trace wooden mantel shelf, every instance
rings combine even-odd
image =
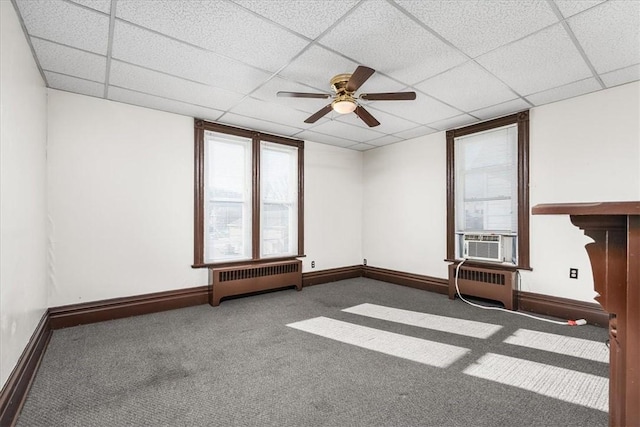
[[[640,201],[620,202],[570,203],[564,204],[545,204],[537,205],[532,208],[532,214],[537,215],[549,214],[560,215],[569,215],[572,223],[595,241],[585,246],[590,259],[593,273],[595,291],[599,294],[596,299],[610,315],[609,329],[610,349],[609,418],[611,426],[640,426]]]
[[[537,205],[532,208],[532,214],[536,215],[545,214],[588,215],[640,215],[640,201],[629,201],[627,202],[606,202],[584,203],[550,204],[541,204]]]

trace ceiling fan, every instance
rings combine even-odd
[[[357,99],[376,101],[401,100],[416,100],[416,92],[400,92],[378,93],[360,94],[357,98],[354,94],[376,71],[372,69],[364,66],[358,66],[353,74],[338,74],[331,79],[330,83],[335,95],[324,93],[312,93],[279,91],[276,96],[283,97],[306,98],[333,98],[333,101],[312,115],[303,122],[308,123],[314,123],[321,118],[333,110],[340,114],[347,114],[353,112],[370,127],[374,127],[380,124],[367,110],[357,103]]]

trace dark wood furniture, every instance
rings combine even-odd
[[[610,315],[609,327],[610,353],[609,412],[610,426],[640,426],[640,201],[624,202],[579,203],[561,204],[541,204],[533,207],[532,214],[556,214],[569,215],[572,223],[595,241],[585,246],[590,259],[593,273],[595,291],[600,295],[595,298]]]

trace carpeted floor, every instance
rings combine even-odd
[[[606,330],[588,325],[579,327],[558,326],[496,311],[480,310],[446,296],[362,278],[304,288],[302,292],[287,290],[225,301],[216,309],[207,305],[55,331],[20,417],[17,426],[494,426],[607,426],[608,363],[604,362]]]

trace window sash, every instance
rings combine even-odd
[[[509,125],[479,133],[455,138],[455,150],[456,166],[455,170],[456,196],[456,232],[465,232],[518,233],[518,217],[517,200],[518,196],[517,153],[517,125]]]
[[[204,254],[205,262],[225,262],[252,259],[252,216],[251,211],[252,189],[251,185],[252,175],[252,143],[251,139],[205,131],[205,199]]]
[[[298,215],[296,207],[298,206],[298,148],[263,141],[260,146],[261,176],[260,191],[260,257],[271,257],[294,256],[298,254],[298,238],[297,233]]]

